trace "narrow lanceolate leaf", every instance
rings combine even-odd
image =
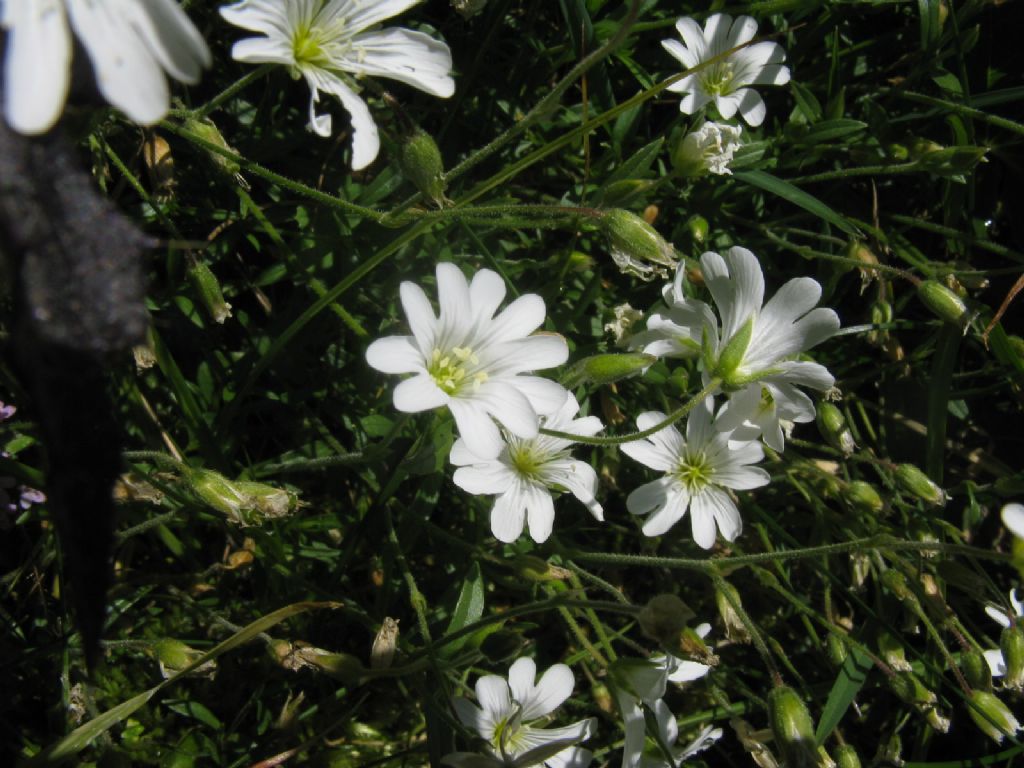
[[[446,634],[451,634],[480,619],[483,613],[484,605],[484,583],[478,563],[474,562],[464,580],[459,597],[448,628]],[[457,651],[467,641],[465,636],[446,645],[445,653],[451,654]]]
[[[198,657],[186,667],[157,685],[127,700],[87,722],[37,755],[28,765],[51,765],[72,757],[85,748],[96,738],[131,715],[147,703],[156,694],[206,663],[250,641],[263,632],[292,616],[314,609],[340,607],[342,603],[328,602],[298,602],[285,607],[264,616],[251,623],[204,654]]]
[[[850,705],[862,687],[872,666],[870,658],[857,648],[851,648],[840,670],[827,699],[819,719],[815,735],[817,743],[822,744],[842,719]]]
[[[751,170],[747,171],[735,171],[734,178],[782,198],[827,222],[832,224],[848,234],[856,237],[860,236],[858,229],[821,200],[788,182],[777,178],[760,170]]]

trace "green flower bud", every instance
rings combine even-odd
[[[887,678],[890,689],[902,700],[916,709],[923,714],[928,722],[936,731],[944,733],[948,731],[950,724],[949,719],[943,716],[937,708],[937,696],[925,687],[921,681],[912,672],[906,671]]]
[[[203,305],[213,320],[219,324],[223,324],[225,320],[231,316],[231,305],[225,301],[219,282],[214,274],[205,263],[196,259],[192,259],[188,271],[189,277]]]
[[[613,209],[603,214],[600,220],[601,226],[609,240],[613,260],[622,268],[623,264],[634,265],[641,270],[646,265],[654,264],[674,268],[677,260],[674,248],[658,233],[656,229],[637,215],[622,209]]]
[[[947,499],[946,493],[930,479],[918,468],[911,464],[900,464],[895,471],[895,479],[898,485],[907,492],[921,500],[936,506],[944,506]]]
[[[934,151],[927,152],[917,159],[917,167],[941,177],[948,177],[959,176],[971,172],[977,164],[984,161],[988,148],[973,146],[955,146],[957,147],[940,148]]]
[[[563,383],[569,390],[583,384],[606,385],[628,377],[640,374],[657,361],[657,357],[643,353],[636,352],[632,353],[616,353],[593,355],[574,364],[563,377]]]
[[[402,171],[418,190],[440,207],[444,206],[446,183],[444,176],[444,167],[439,148],[431,136],[421,130],[417,130],[401,146],[399,159]]]
[[[733,605],[742,605],[741,597],[733,585],[722,580],[715,589],[715,602],[725,628],[727,638],[739,642],[750,642],[749,632]]]
[[[860,480],[849,483],[846,489],[846,498],[849,504],[856,510],[867,513],[878,513],[883,509],[884,504],[878,492],[872,484]]]
[[[969,701],[969,712],[972,719],[981,731],[994,740],[998,745],[1007,735],[1014,736],[1021,728],[1020,724],[1008,708],[999,698],[989,691],[976,690],[972,694]]]
[[[711,375],[722,379],[722,388],[727,391],[735,391],[750,383],[736,373],[743,360],[752,336],[754,320],[752,317],[736,332],[723,349],[711,371]],[[705,341],[705,349],[709,346]]]
[[[191,647],[179,640],[171,638],[164,638],[155,642],[150,648],[151,655],[157,660],[161,674],[165,679],[185,669],[203,655],[202,652]],[[195,671],[211,677],[215,671],[216,664],[213,659],[197,667]]]
[[[253,503],[247,495],[241,492],[233,482],[229,481],[222,475],[211,470],[198,469],[192,471],[189,475],[189,480],[194,492],[204,503],[233,520],[240,521],[244,510],[250,509]]]
[[[885,630],[880,630],[877,637],[876,642],[879,653],[882,659],[894,670],[898,672],[910,672],[911,666],[905,657],[905,649],[901,642],[892,634]]]
[[[767,699],[769,720],[775,741],[781,752],[787,768],[809,767],[818,765],[817,745],[814,733],[814,724],[806,705],[795,691],[787,686],[778,686],[770,692]]]
[[[566,580],[571,574],[565,569],[551,564],[542,558],[531,555],[520,555],[513,559],[512,568],[519,577],[526,581],[541,582]]]
[[[1000,640],[1000,647],[1006,667],[1006,672],[1003,682],[1006,687],[1018,690],[1024,687],[1024,629],[1019,624],[1015,624],[1003,630]]]
[[[855,748],[849,744],[841,744],[834,752],[834,759],[836,764],[836,768],[861,768],[861,762]]]
[[[258,525],[269,519],[277,519],[287,516],[296,509],[298,502],[297,496],[289,491],[261,483],[245,481],[235,481],[234,486],[249,498],[251,505],[248,510],[243,510],[243,524],[248,525]]]
[[[856,447],[853,436],[842,411],[832,403],[824,402],[818,405],[817,416],[817,424],[822,435],[828,443],[848,456],[853,453]]]
[[[826,649],[829,660],[836,666],[841,666],[845,661],[848,655],[848,651],[847,644],[837,636],[831,633],[827,636],[826,645]]]
[[[643,632],[646,636],[670,648],[675,648],[679,642],[680,635],[686,627],[688,621],[696,615],[678,596],[671,594],[660,594],[652,597],[638,615],[638,621]]]
[[[197,136],[204,141],[238,155],[236,150],[228,144],[214,122],[208,118],[200,118],[190,117],[185,120],[184,128]],[[211,149],[207,149],[207,154],[220,171],[237,178],[240,171],[240,166],[237,162]]]
[[[694,214],[689,217],[684,225],[695,243],[699,245],[703,244],[706,240],[709,232],[709,225],[706,218],[698,214]]]
[[[939,318],[949,323],[960,324],[967,312],[967,308],[963,300],[955,293],[944,285],[934,280],[926,280],[919,285],[917,289],[918,296],[927,307]]]
[[[973,649],[961,652],[960,663],[961,671],[966,681],[972,689],[983,690],[992,690],[992,676],[990,668],[982,653]]]
[[[918,603],[917,597],[908,585],[905,575],[901,572],[891,568],[882,574],[881,581],[897,598],[911,606]]]
[[[882,326],[887,326],[893,322],[893,312],[891,304],[887,301],[882,300],[878,300],[872,303],[870,311],[870,319],[871,323],[877,330],[874,329],[869,332],[867,338],[869,343],[876,345],[885,341],[889,336],[889,331]]]

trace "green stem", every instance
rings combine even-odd
[[[600,446],[611,446],[635,441],[650,436],[670,426],[684,417],[695,407],[701,403],[709,396],[716,392],[721,383],[721,379],[713,378],[701,391],[685,404],[670,414],[663,420],[650,428],[625,435],[600,437],[588,437],[560,431],[541,428],[540,433],[550,436],[570,440],[576,443]]]
[[[184,463],[169,455],[158,451],[143,450],[123,451],[123,457],[130,462],[144,462],[146,461],[161,465],[166,468],[169,467],[181,473],[187,473],[189,468]]]
[[[267,74],[277,65],[273,64],[263,64],[250,72],[212,98],[208,103],[187,114],[196,119],[203,119],[221,105],[254,82]]]
[[[388,540],[394,551],[395,557],[407,586],[410,603],[416,615],[420,632],[424,642],[429,643],[433,641],[431,635],[425,609],[426,601],[419,589],[404,554],[401,550],[398,538],[394,526],[390,506],[385,503],[385,511],[388,533]]]
[[[910,91],[894,92],[908,101],[937,107],[985,122],[1024,136],[1024,125],[995,115],[991,115],[978,109],[946,100]]]
[[[132,537],[161,526],[165,523],[173,521],[179,514],[176,510],[152,517],[139,524],[116,533],[114,537],[115,545],[119,545],[128,539]]]
[[[864,176],[895,175],[917,172],[927,172],[915,161],[909,163],[876,165],[870,166],[860,166],[787,179],[788,182],[794,185],[844,179]]]

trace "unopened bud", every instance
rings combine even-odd
[[[785,763],[790,768],[796,768],[816,766],[818,762],[817,747],[814,731],[814,724],[806,705],[795,691],[787,686],[778,686],[770,692],[767,699],[769,720],[775,741],[781,752]]]
[[[657,361],[657,357],[639,352],[631,353],[612,353],[595,355],[576,362],[564,376],[563,383],[569,390],[584,384],[605,385],[640,374]]]
[[[902,643],[893,635],[885,630],[880,630],[876,642],[879,653],[884,662],[897,672],[909,672],[912,668],[905,656],[905,649]]]
[[[200,651],[192,648],[180,640],[169,638],[164,638],[155,642],[151,647],[150,651],[158,663],[161,674],[165,679],[185,669],[204,654]],[[216,664],[213,659],[199,666],[195,671],[211,677],[215,671]]]
[[[709,231],[709,224],[706,218],[698,214],[694,214],[689,217],[684,225],[693,240],[696,244],[701,245],[706,241]]]
[[[971,172],[977,164],[984,161],[988,148],[973,146],[955,146],[928,152],[917,159],[917,167],[938,176],[945,177],[959,176]]]
[[[895,480],[902,489],[926,503],[937,506],[944,506],[947,499],[946,493],[923,472],[913,464],[900,464],[895,471]]]
[[[977,690],[972,693],[969,702],[969,713],[978,728],[997,743],[1001,743],[1006,736],[1015,736],[1021,727],[1018,721],[1004,703],[994,694],[988,691]]]
[[[381,627],[376,635],[371,650],[370,662],[371,669],[386,669],[391,667],[396,650],[399,631],[399,621],[390,617],[385,617]]]
[[[1009,688],[1019,690],[1024,687],[1024,630],[1018,622],[1002,631],[1000,642],[1000,648],[1006,668],[1006,673],[1004,679],[1004,685]]]
[[[207,265],[198,259],[193,259],[188,270],[189,277],[203,305],[213,320],[219,324],[223,324],[225,320],[231,316],[231,306],[224,298],[219,281]]]
[[[189,478],[193,491],[202,501],[215,510],[236,521],[241,519],[242,512],[250,507],[252,503],[248,496],[240,491],[235,484],[220,474],[211,470],[199,469],[191,471]]]
[[[856,447],[852,433],[841,410],[833,404],[828,402],[824,402],[818,405],[817,416],[817,424],[822,435],[828,443],[848,456],[853,453]]]
[[[927,721],[936,731],[944,733],[948,731],[951,722],[937,708],[937,696],[924,686],[920,679],[910,671],[898,673],[886,679],[891,689],[902,701],[913,706],[924,715]]]
[[[973,689],[990,691],[992,687],[992,674],[988,663],[982,653],[972,648],[961,653],[960,662],[960,669],[969,686]]]
[[[883,509],[884,504],[876,488],[868,482],[858,480],[850,482],[846,489],[845,496],[850,505],[856,510],[867,513],[878,513]]]
[[[840,666],[845,662],[848,655],[847,643],[834,634],[830,633],[827,637],[826,644],[826,649],[829,660],[836,666]]]
[[[210,144],[238,155],[237,151],[228,144],[214,122],[208,118],[194,118],[187,118],[184,124],[184,128]],[[239,179],[240,165],[234,160],[210,148],[206,148],[207,154],[220,171]],[[248,184],[243,185],[248,189]]]
[[[858,754],[855,748],[849,744],[842,744],[834,750],[834,758],[837,768],[861,768],[861,762]]]
[[[752,317],[738,330],[728,342],[711,368],[711,375],[720,378],[722,382],[722,388],[726,391],[737,391],[750,382],[736,374],[743,361],[752,336],[754,321]],[[705,337],[703,346],[705,350],[710,350],[710,345]]]
[[[963,300],[949,288],[935,280],[927,280],[918,285],[917,292],[922,302],[939,318],[949,323],[960,324],[967,312],[967,308]]]
[[[643,265],[654,264],[674,268],[677,260],[674,248],[649,224],[640,217],[623,209],[614,209],[603,214],[600,220],[601,226],[609,240],[612,258],[621,266],[620,262],[637,263]]]
[[[893,312],[891,304],[887,301],[883,300],[878,300],[872,303],[870,310],[870,321],[873,328],[868,334],[867,339],[870,344],[876,345],[884,343],[889,337],[889,333],[887,326],[891,324],[893,320]]]
[[[235,481],[234,486],[249,498],[251,510],[248,514],[243,514],[242,521],[244,525],[259,525],[267,520],[285,517],[295,510],[298,500],[296,495],[286,490],[261,483],[246,481]]]
[[[400,162],[403,172],[418,190],[440,207],[444,206],[446,183],[444,177],[444,165],[438,146],[431,136],[423,131],[417,130],[402,144],[400,152]]]
[[[594,701],[598,708],[607,714],[614,714],[614,703],[612,695],[609,689],[603,682],[595,681],[591,687],[591,693]]]
[[[648,637],[659,642],[671,649],[677,646],[680,635],[686,627],[688,621],[696,615],[678,596],[671,594],[660,594],[652,597],[638,615],[638,621],[642,631]]]
[[[750,636],[746,627],[733,605],[743,605],[739,593],[732,584],[723,580],[717,583],[715,594],[715,602],[724,625],[727,638],[739,642],[750,642]]]
[[[571,572],[563,568],[556,566],[541,558],[533,555],[521,555],[514,558],[511,563],[513,571],[523,580],[536,582],[563,581],[570,577]]]
[[[853,240],[849,242],[846,251],[846,257],[856,261],[863,265],[859,268],[861,275],[861,294],[873,280],[877,278],[877,270],[873,268],[879,265],[879,260],[872,250],[860,240]]]
[[[882,582],[897,598],[911,607],[920,603],[908,584],[905,575],[900,571],[890,568],[883,573],[881,577]]]

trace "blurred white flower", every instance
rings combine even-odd
[[[465,726],[475,731],[487,744],[487,754],[452,753],[441,760],[448,765],[476,768],[511,766],[518,768],[542,764],[551,768],[582,768],[590,763],[592,756],[590,752],[574,745],[591,737],[596,729],[596,718],[588,718],[564,727],[544,729],[529,724],[549,715],[568,698],[574,688],[574,677],[569,667],[563,664],[554,664],[536,681],[536,666],[532,659],[520,658],[511,665],[507,681],[496,675],[480,676],[475,687],[478,705],[462,697],[454,698],[453,705],[457,716]]]
[[[248,63],[275,63],[287,66],[295,79],[304,78],[311,89],[310,128],[323,138],[332,135],[332,120],[329,114],[317,115],[316,108],[321,92],[336,96],[352,119],[352,167],[358,170],[366,167],[377,157],[380,144],[378,130],[366,104],[359,95],[354,79],[366,75],[395,79],[435,96],[446,98],[454,93],[451,52],[446,44],[420,32],[394,27],[378,29],[377,24],[407,10],[423,0],[378,0],[374,2],[359,2],[355,0],[243,0],[220,9],[221,15],[232,24],[263,35],[237,41],[232,50],[233,59]]]
[[[9,125],[17,132],[32,135],[46,132],[58,121],[69,89],[73,44],[71,32],[80,40],[93,65],[98,89],[105,99],[136,123],[148,125],[157,122],[168,112],[170,96],[165,74],[190,85],[199,81],[201,69],[212,64],[207,44],[175,0],[7,0],[0,4],[0,25],[8,31],[4,68],[4,114]]]
[[[738,112],[749,125],[757,127],[765,120],[766,110],[762,97],[748,85],[782,85],[790,81],[790,70],[781,63],[785,60],[785,52],[777,43],[765,41],[745,47],[669,86],[667,90],[684,94],[679,107],[683,113],[692,114],[712,101],[723,118],[730,119]],[[662,41],[662,47],[689,69],[752,40],[757,30],[757,22],[749,16],[741,16],[734,20],[728,14],[716,13],[709,17],[703,31],[694,19],[685,16],[677,21],[676,28],[683,40],[668,39]]]
[[[730,434],[717,429],[713,416],[713,398],[708,398],[692,410],[687,421],[685,438],[671,425],[648,437],[623,444],[620,450],[635,460],[651,468],[665,473],[664,477],[636,488],[627,498],[627,507],[633,515],[650,515],[641,527],[645,535],[654,536],[664,534],[690,510],[693,539],[703,548],[710,549],[715,543],[717,529],[727,541],[733,541],[742,532],[742,518],[727,489],[746,490],[767,485],[771,478],[765,470],[751,466],[763,460],[763,448],[754,442],[730,445]],[[636,420],[639,431],[651,428],[667,417],[661,412],[645,412]]]
[[[1006,528],[1017,538],[1024,539],[1024,505],[1017,503],[1009,503],[1004,505],[1001,511],[1001,519]]]
[[[400,284],[401,301],[413,335],[391,336],[374,341],[365,352],[369,365],[387,374],[415,373],[397,385],[392,396],[396,409],[406,412],[417,412],[447,406],[451,411],[465,445],[472,454],[483,459],[496,459],[505,446],[494,418],[512,435],[526,439],[537,438],[539,415],[552,415],[566,403],[567,390],[556,382],[523,373],[558,366],[568,359],[567,341],[555,333],[532,334],[545,320],[545,304],[539,295],[525,293],[494,317],[507,292],[504,282],[495,272],[483,268],[469,282],[455,264],[439,263],[436,269],[440,313],[436,317],[423,290],[411,281]]]
[[[729,166],[736,151],[740,146],[741,128],[708,120],[698,130],[688,133],[680,142],[672,156],[672,164],[682,176],[697,176],[707,172],[718,175],[732,175]]]
[[[1008,596],[1010,606],[1012,610],[1012,616],[1003,608],[990,604],[985,607],[986,614],[992,619],[1005,628],[1010,628],[1016,620],[1024,618],[1024,603],[1018,595],[1018,589],[1011,589]]]
[[[597,520],[603,520],[603,509],[595,499],[598,483],[597,474],[590,464],[570,457],[570,440],[540,434],[533,438],[520,438],[509,434],[505,447],[496,459],[487,459],[476,456],[462,439],[456,441],[451,452],[451,462],[458,466],[453,478],[456,485],[471,494],[497,495],[491,514],[491,529],[496,538],[507,543],[516,541],[528,521],[530,537],[538,543],[545,541],[551,534],[555,514],[551,490],[567,490],[583,503]],[[592,437],[604,428],[598,416],[575,418],[580,406],[572,393],[567,393],[565,403],[557,412],[548,417],[541,417],[541,424],[548,429]]]

